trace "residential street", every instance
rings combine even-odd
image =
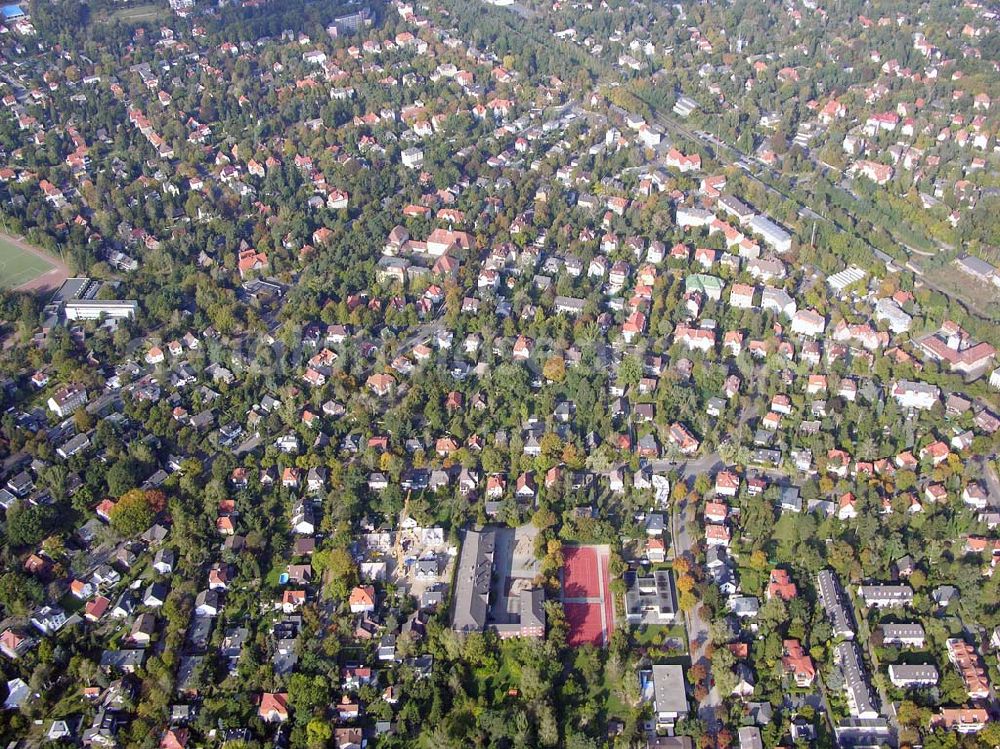
[[[699,604],[693,611],[685,615],[685,622],[689,640],[689,650],[692,665],[701,662],[710,670],[710,662],[705,652],[710,640],[709,622],[702,613],[703,606]],[[691,555],[695,540],[689,531],[689,525],[695,521],[695,508],[684,499],[671,510],[671,533],[675,556]],[[721,463],[718,455],[713,453],[680,465],[681,474],[685,479],[703,473],[713,473]],[[698,714],[714,732],[717,726],[716,710],[721,704],[721,697],[713,681],[713,685],[708,695],[699,706]]]
[[[713,474],[723,465],[718,453],[713,453],[688,461],[673,461],[664,459],[650,460],[650,467],[654,473],[666,473],[674,470],[678,471],[685,480],[701,474]]]
[[[981,458],[978,462],[983,470],[987,485],[988,491],[988,501],[989,507],[993,508],[1000,507],[1000,479],[993,467],[993,462]]]

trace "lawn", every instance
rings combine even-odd
[[[286,572],[287,568],[287,561],[283,560],[279,560],[278,564],[270,570],[265,579],[264,585],[269,589],[276,590],[282,587],[279,579],[282,573]]]
[[[636,644],[644,648],[662,651],[665,655],[674,656],[686,655],[688,651],[688,643],[686,631],[682,623],[673,626],[653,625],[646,625],[637,627],[633,634]],[[680,646],[677,648],[668,647],[668,644]]]
[[[24,250],[0,235],[0,287],[7,288],[15,288],[30,281],[54,268],[53,264],[38,256]]]

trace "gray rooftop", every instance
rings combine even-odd
[[[673,620],[677,613],[677,600],[673,577],[670,570],[657,570],[651,573],[638,575],[631,572],[625,576],[626,589],[626,615],[628,620],[633,623],[661,624]]]
[[[834,634],[847,639],[853,639],[854,632],[850,616],[844,606],[843,597],[839,583],[834,573],[830,570],[821,570],[817,576],[817,584],[819,595],[827,617],[833,626]]]
[[[835,656],[843,674],[851,713],[854,717],[867,718],[877,717],[878,713],[874,704],[871,691],[857,645],[853,642],[841,642],[836,647]]]
[[[913,602],[913,590],[907,585],[888,585],[876,584],[859,586],[858,593],[867,605],[905,605]]]
[[[454,607],[452,627],[459,632],[483,631],[486,625],[495,546],[494,533],[489,530],[477,531],[469,529],[465,532],[455,580]]]
[[[654,665],[652,669],[654,694],[654,713],[659,714],[664,713],[682,715],[688,712],[688,704],[685,689],[683,667],[679,665]]]
[[[929,664],[917,664],[913,665],[905,664],[891,664],[888,669],[890,679],[894,684],[900,682],[904,683],[909,682],[930,682],[937,683],[939,676],[937,668]]]
[[[900,639],[923,638],[925,635],[924,629],[920,623],[886,623],[881,625],[881,628],[884,640],[889,641]]]

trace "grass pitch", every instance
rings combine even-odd
[[[40,276],[53,269],[55,265],[38,256],[23,249],[0,235],[0,287],[9,289],[18,287]]]

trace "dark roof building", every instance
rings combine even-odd
[[[485,527],[482,531],[466,530],[455,578],[452,627],[457,633],[482,632],[489,626],[502,637],[544,637],[545,631],[544,593],[541,589],[525,586],[507,593],[508,580],[497,580],[498,586],[494,589],[495,556],[497,549],[497,529]],[[497,608],[496,612],[491,611],[491,594]]]
[[[850,614],[846,608],[842,591],[835,574],[830,570],[821,570],[817,576],[817,586],[821,603],[827,616],[833,627],[833,631],[835,636],[850,640],[854,638],[854,631]]]
[[[626,573],[624,580],[627,587],[625,598],[627,620],[632,624],[654,624],[658,625],[674,623],[677,615],[677,599],[672,570],[657,570],[651,572],[639,574],[632,572]]]
[[[483,631],[486,627],[495,543],[494,534],[489,530],[477,531],[469,529],[465,532],[455,580],[454,603],[452,626],[455,631],[463,633]]]

